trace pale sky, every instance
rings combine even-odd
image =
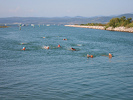
[[[104,16],[117,15],[127,13],[133,13],[133,0],[0,0],[0,18],[5,17],[61,17],[68,16],[72,17],[77,16],[89,17],[96,16]]]

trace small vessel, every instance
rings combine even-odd
[[[31,24],[32,27],[34,27],[34,24]]]
[[[48,26],[50,26],[50,24],[45,25]]]

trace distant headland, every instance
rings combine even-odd
[[[96,29],[104,30],[115,31],[125,32],[129,32],[133,33],[133,23],[132,18],[127,18],[127,20],[125,16],[124,16],[120,18],[113,18],[110,20],[111,21],[106,24],[96,23],[81,24],[79,25],[66,25],[64,26],[75,27],[87,28]]]

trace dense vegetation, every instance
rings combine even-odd
[[[112,18],[108,24],[106,25],[109,26],[113,27],[113,28],[122,26],[126,27],[130,27],[131,21],[132,23],[132,18],[127,18],[127,20],[125,16],[124,16],[120,18]]]
[[[129,27],[133,27],[133,25],[132,18],[127,18],[127,20],[125,16],[124,16],[120,18],[113,18],[110,20],[111,21],[106,24],[96,23],[80,24],[82,25],[91,26],[106,26],[106,28],[109,27],[114,27],[112,28],[123,26],[129,28]]]
[[[82,24],[80,25],[89,26],[106,26],[106,24],[96,23],[88,23],[86,24]]]

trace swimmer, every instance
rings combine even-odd
[[[112,58],[112,54],[109,53],[108,57],[107,55],[101,55],[107,57]]]
[[[76,49],[72,48],[71,49],[72,51],[76,51]]]
[[[19,43],[22,45],[28,44],[26,43]]]
[[[25,43],[19,43],[23,45]]]
[[[109,53],[109,58],[112,58],[112,54]]]
[[[26,50],[26,47],[22,47],[24,48],[20,50]]]
[[[49,46],[44,46],[45,49],[49,49]]]
[[[58,45],[58,49],[59,48],[62,46]]]
[[[66,40],[68,39],[64,39],[62,40]]]
[[[44,36],[43,38],[45,38]]]
[[[93,57],[93,55],[91,55],[87,54],[87,58],[91,57],[92,59]]]
[[[91,57],[89,56],[91,55],[87,54],[87,58]]]

